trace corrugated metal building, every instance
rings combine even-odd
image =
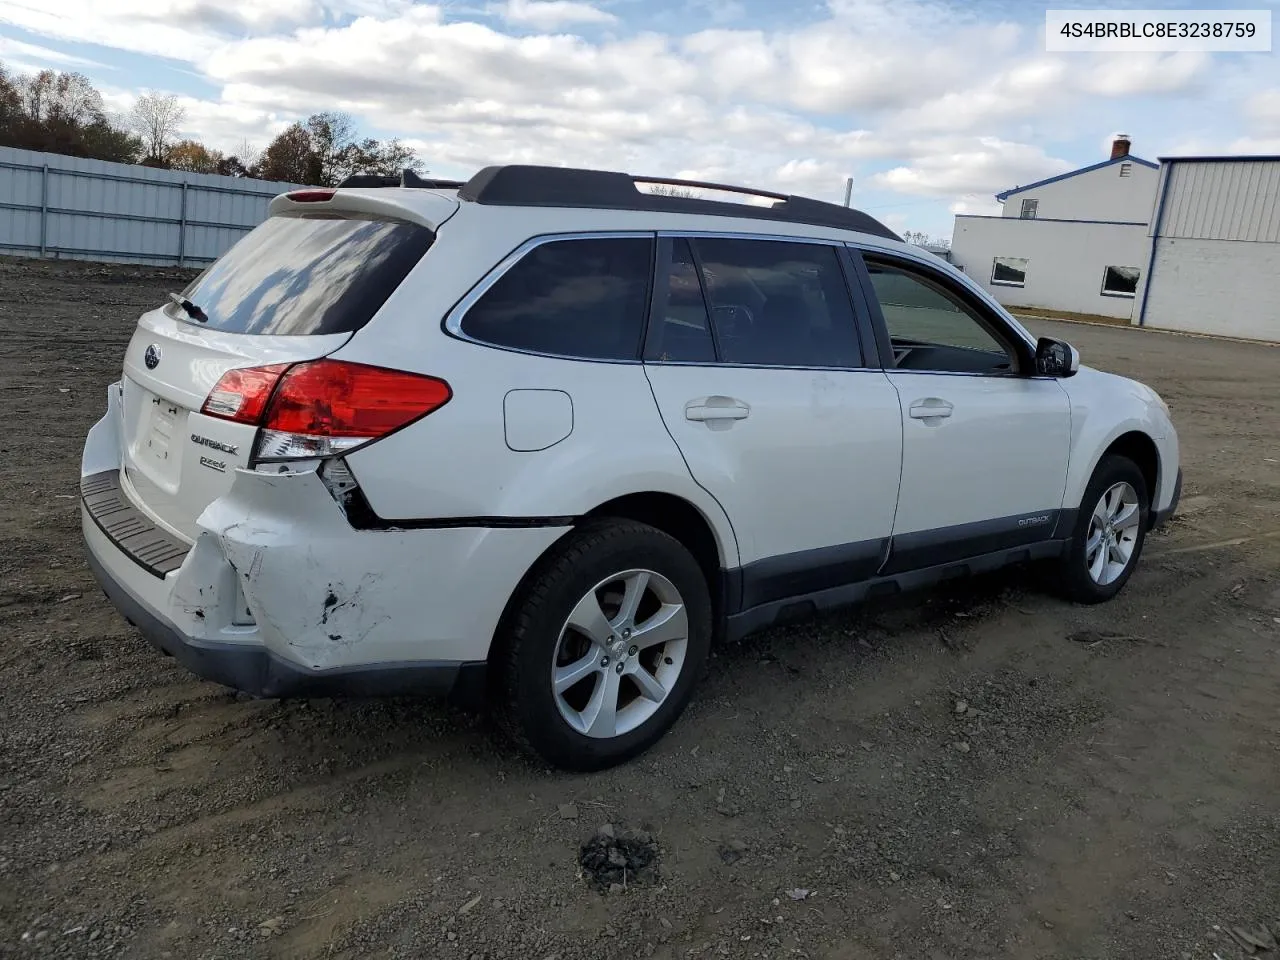
[[[200,267],[210,262],[265,218],[269,199],[297,185],[157,169],[0,147],[0,253],[8,254]]]
[[[1161,177],[1150,232],[1150,254],[1136,316],[1140,324],[1162,328],[1280,342],[1280,157],[1161,157]]]

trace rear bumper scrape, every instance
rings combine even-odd
[[[279,658],[265,648],[192,638],[146,607],[109,573],[91,550],[87,553],[89,566],[111,602],[153,647],[172,657],[197,676],[260,697],[394,696],[399,695],[449,696],[458,701],[475,703],[484,695],[485,662],[427,661],[381,664],[315,671]]]

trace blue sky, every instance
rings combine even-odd
[[[896,227],[950,237],[954,212],[996,213],[993,193],[1104,159],[1113,134],[1127,132],[1143,157],[1188,153],[1280,153],[1280,74],[1274,54],[1046,54],[1043,33],[1045,4],[992,0],[436,0],[0,0],[0,60],[14,70],[75,69],[88,75],[122,113],[142,89],[177,93],[187,109],[183,132],[226,150],[263,145],[288,123],[322,109],[346,110],[370,133],[409,141],[437,175],[464,176],[493,161],[549,162],[737,182],[840,200],[846,176],[854,177],[854,203]],[[1161,8],[1207,8],[1214,3],[1161,1]],[[1280,0],[1251,0],[1243,7],[1275,9]],[[1151,8],[1154,2],[1112,3],[1105,7]],[[1054,8],[1104,5],[1054,2]]]

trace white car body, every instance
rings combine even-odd
[[[898,369],[884,363],[884,337],[863,258],[881,256],[950,286],[1029,357],[1037,341],[975,283],[928,253],[880,234],[751,215],[470,202],[453,189],[341,189],[329,199],[272,202],[272,220],[318,212],[409,221],[435,234],[430,247],[362,329],[314,336],[248,334],[203,327],[171,304],[143,315],[126,353],[122,380],[107,389],[107,411],[85,443],[83,529],[93,567],[111,599],[154,644],[204,676],[262,695],[477,690],[504,613],[530,569],[586,516],[670,510],[711,578],[720,630],[736,637],[786,617],[948,577],[1060,554],[1096,465],[1117,444],[1140,460],[1149,476],[1151,523],[1172,512],[1180,486],[1178,439],[1163,402],[1148,387],[1085,367],[1066,377]],[[657,245],[689,236],[763,239],[833,247],[847,273],[863,356],[859,368],[572,358],[476,342],[460,326],[470,307],[533,247],[563,238],[639,237]],[[201,408],[227,370],[324,358],[441,378],[453,391],[441,408],[342,457],[254,464],[259,427],[203,414]]]

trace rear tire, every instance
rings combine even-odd
[[[1137,565],[1143,548],[1150,515],[1150,500],[1146,482],[1140,469],[1128,458],[1113,454],[1104,457],[1096,469],[1082,499],[1074,530],[1065,553],[1058,564],[1057,588],[1065,598],[1078,603],[1095,604],[1111,600],[1124,587]]]
[[[712,637],[712,608],[706,579],[696,560],[677,540],[654,528],[628,520],[600,520],[566,535],[535,567],[515,599],[495,641],[494,661],[498,720],[517,743],[554,766],[575,771],[598,770],[622,763],[645,751],[664,735],[683,711],[704,668]]]

